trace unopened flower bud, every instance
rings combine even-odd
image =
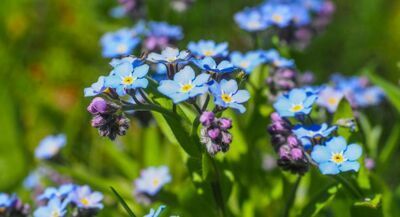
[[[215,116],[213,112],[210,112],[207,111],[203,112],[199,119],[200,123],[204,126],[210,126],[214,120]]]
[[[303,157],[303,153],[301,149],[297,148],[293,148],[292,150],[291,148],[290,154],[293,160],[298,160],[302,158]]]
[[[219,127],[220,125],[221,129],[226,130],[231,128],[232,126],[232,120],[225,118],[220,118],[219,121]]]
[[[228,132],[222,132],[222,142],[225,144],[230,144],[232,141],[232,135]]]
[[[214,129],[207,130],[209,131],[207,133],[208,135],[211,139],[217,139],[220,134],[220,129],[216,128]]]
[[[107,101],[100,97],[95,97],[90,104],[87,109],[90,113],[94,115],[106,113],[107,109]]]
[[[298,141],[296,137],[292,135],[290,135],[289,137],[288,135],[287,141],[290,147],[294,147],[293,148],[298,146]]]
[[[104,116],[98,115],[97,115],[93,117],[91,121],[91,126],[97,128],[101,126],[106,124],[108,122],[102,117]]]

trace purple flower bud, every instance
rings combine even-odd
[[[290,79],[294,78],[296,74],[296,72],[290,69],[284,69],[279,72],[281,77],[285,78]]]
[[[279,149],[279,154],[280,158],[290,159],[290,147],[287,145],[282,145]]]
[[[277,147],[281,145],[286,142],[286,138],[282,135],[278,134],[277,135],[273,135],[271,139],[271,142],[274,147]]]
[[[217,144],[216,144],[212,142],[208,142],[210,143],[207,143],[206,147],[209,154],[213,156],[220,151],[221,151],[220,145],[219,147]]]
[[[90,113],[94,115],[98,114],[102,114],[106,112],[107,110],[107,101],[100,97],[95,97],[87,108],[87,109]]]
[[[290,135],[289,137],[288,135],[287,141],[289,145],[289,146],[293,148],[298,146],[298,141],[296,137],[292,135]]]
[[[230,144],[232,141],[232,135],[228,132],[224,132],[223,130],[222,135],[222,142],[225,144]]]
[[[271,114],[271,118],[273,122],[282,122],[283,120],[282,119],[277,112],[274,112]]]
[[[325,15],[329,16],[333,14],[335,10],[335,6],[333,2],[331,1],[325,1],[322,6],[320,13]]]
[[[220,118],[219,121],[219,127],[220,125],[221,129],[226,130],[231,128],[232,126],[232,120],[231,120],[227,118]]]
[[[100,115],[97,115],[93,117],[91,121],[91,126],[97,128],[101,126],[102,126],[108,122]]]
[[[365,166],[368,170],[371,170],[375,168],[375,161],[371,158],[365,158],[364,162]]]
[[[220,134],[220,129],[216,128],[212,129],[208,130],[208,131],[207,133],[210,138],[214,140],[217,139]]]
[[[214,120],[215,116],[213,112],[210,112],[206,111],[204,112],[203,112],[199,119],[203,126],[210,126]]]
[[[290,152],[291,157],[295,160],[298,160],[302,158],[303,157],[303,153],[301,149],[297,148],[293,148]]]

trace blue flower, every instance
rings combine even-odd
[[[0,209],[7,209],[12,207],[15,203],[16,201],[17,203],[17,197],[14,195],[9,195],[5,193],[0,193]]]
[[[50,200],[46,206],[38,207],[40,208],[36,209],[33,215],[35,217],[43,217],[52,216],[63,217],[65,216],[67,212],[66,208],[69,202],[68,200],[61,201],[59,198],[54,198]]]
[[[233,65],[240,68],[245,72],[248,74],[252,72],[255,68],[264,62],[265,62],[265,58],[263,57],[259,51],[250,51],[249,53],[243,54],[239,52],[232,52],[230,55],[230,59]]]
[[[180,26],[171,25],[165,22],[156,22],[152,21],[148,23],[148,27],[149,31],[147,33],[148,36],[153,37],[165,37],[169,39],[176,40],[180,40],[183,38],[183,34],[182,29]]]
[[[150,167],[146,169],[141,171],[141,176],[137,179],[135,181],[136,192],[141,193],[146,193],[152,196],[153,196],[159,192],[163,186],[171,181],[171,177],[169,173],[169,170],[167,166],[162,166],[160,167]]]
[[[186,51],[179,51],[179,49],[168,47],[161,52],[161,54],[155,53],[154,52],[149,54],[147,58],[148,61],[156,63],[161,63],[170,64],[180,62],[185,62],[190,57],[190,53]]]
[[[292,131],[296,136],[302,143],[302,144],[306,150],[309,150],[314,142],[319,142],[321,138],[327,138],[331,133],[337,129],[337,126],[327,127],[329,126],[325,123],[321,125],[314,124],[309,126],[297,125],[292,129]]]
[[[66,137],[63,133],[58,135],[51,135],[46,137],[40,142],[38,147],[36,148],[35,153],[36,158],[41,159],[49,159],[53,157],[58,154],[61,148],[65,146],[66,142]]]
[[[293,117],[297,115],[306,115],[310,113],[312,108],[313,103],[317,100],[317,95],[308,93],[303,89],[292,89],[289,93],[279,96],[277,100],[274,104],[273,106],[277,112],[278,112],[281,117]]]
[[[132,64],[133,67],[136,67],[142,65],[144,63],[143,60],[140,59],[132,56],[127,56],[129,57],[117,58],[113,58],[109,64],[114,68],[115,68],[120,65],[124,63],[128,63]],[[116,74],[113,71],[109,74]]]
[[[217,73],[229,73],[233,72],[238,69],[233,65],[233,64],[226,60],[221,61],[218,65],[212,57],[205,57],[204,59],[198,60],[193,60],[193,61],[201,70]]]
[[[23,184],[24,188],[29,189],[33,189],[40,185],[40,181],[41,177],[40,173],[37,171],[31,171],[28,176],[24,179]]]
[[[102,93],[106,90],[106,87],[104,85],[105,78],[104,76],[101,76],[97,79],[99,80],[91,85],[91,86],[84,89],[84,96],[87,97],[95,96]]]
[[[294,24],[297,26],[304,26],[310,24],[311,20],[311,18],[308,10],[305,8],[298,4],[293,4],[290,8],[292,15]]]
[[[315,102],[319,105],[326,108],[330,113],[331,113],[335,112],[340,102],[344,96],[343,92],[334,88],[328,86],[321,90],[318,97],[318,100]]]
[[[238,90],[238,86],[236,81],[234,80],[227,80],[223,79],[220,83],[215,82],[215,81],[210,85],[210,89],[214,97],[214,100],[215,104],[225,108],[229,107],[237,110],[241,113],[245,113],[246,109],[241,103],[247,102],[250,97],[250,93],[246,90]]]
[[[102,209],[103,207],[102,201],[103,199],[103,194],[99,192],[93,192],[90,188],[89,186],[78,186],[71,194],[71,199],[72,201],[77,207],[85,209],[94,209],[92,208],[98,209]]]
[[[290,9],[288,6],[280,4],[272,4],[266,3],[268,4],[264,4],[261,8],[261,10],[264,15],[266,20],[269,24],[277,26],[281,28],[288,27],[293,17]]]
[[[38,200],[49,200],[56,197],[57,198],[63,199],[67,197],[71,192],[73,192],[76,187],[76,185],[72,184],[64,184],[59,187],[60,188],[50,187],[46,188],[42,194],[37,197]]]
[[[118,95],[122,96],[126,94],[128,89],[146,88],[148,85],[148,81],[145,77],[149,70],[149,66],[145,64],[135,67],[129,62],[123,62],[115,67],[111,73],[105,80],[105,86],[111,88],[115,88]]]
[[[276,50],[270,49],[272,50],[265,51],[261,51],[261,53],[262,57],[266,59],[267,62],[272,63],[275,67],[282,68],[290,68],[294,67],[294,60],[288,59],[281,56],[280,55]]]
[[[218,44],[211,40],[201,40],[197,42],[189,42],[188,47],[192,54],[199,58],[206,57],[225,57],[228,53],[228,43],[226,42],[220,43]]]
[[[152,78],[157,81],[160,82],[162,80],[168,79],[167,76],[167,69],[166,65],[162,64],[163,63],[158,63],[158,65],[157,63],[154,71],[156,72],[153,75],[152,73]]]
[[[354,97],[356,104],[360,107],[365,107],[374,105],[378,105],[382,100],[384,97],[384,92],[378,87],[372,86],[374,87],[368,87],[362,90],[358,91],[355,92],[355,97]]]
[[[306,9],[314,12],[318,12],[321,11],[322,7],[323,7],[324,1],[320,0],[302,0],[300,1],[304,8],[306,8]]]
[[[157,210],[154,210],[152,207],[149,213],[144,216],[145,217],[158,217],[166,207],[165,205],[160,205],[162,206],[159,206]]]
[[[252,9],[247,9],[243,11],[239,12],[234,15],[234,19],[241,29],[251,32],[262,31],[268,28],[269,26],[268,22],[266,21],[259,10],[251,8]]]
[[[164,80],[160,82],[160,86],[158,88],[159,91],[173,100],[174,103],[178,103],[194,97],[205,93],[208,91],[208,87],[207,83],[211,75],[204,73],[200,74],[196,78],[194,70],[189,66],[185,66],[185,67],[175,74],[173,80]]]
[[[359,162],[356,160],[361,157],[362,151],[361,145],[353,144],[347,145],[346,140],[342,137],[334,137],[327,141],[325,145],[315,145],[311,154],[312,159],[318,164],[320,171],[324,174],[338,174],[338,173],[352,170],[354,171],[358,171],[360,166]]]
[[[116,31],[118,32],[106,33],[101,39],[101,43],[103,48],[102,55],[105,57],[109,58],[127,55],[129,55],[133,50],[139,43],[141,39],[137,37],[136,38],[134,32],[130,29],[125,29],[127,28]]]

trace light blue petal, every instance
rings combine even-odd
[[[193,80],[193,84],[198,86],[207,83],[210,77],[210,75],[205,73],[203,73],[199,75]]]
[[[84,88],[84,95],[85,97],[89,97],[93,96],[98,95],[98,92],[93,89],[94,88],[89,87],[88,88]]]
[[[164,49],[161,53],[161,54],[165,60],[165,58],[173,57],[177,57],[179,54],[179,49],[175,48],[168,47]]]
[[[119,96],[127,95],[126,94],[126,92],[124,86],[120,85],[121,86],[116,87],[116,91]]]
[[[291,102],[285,97],[283,96],[279,96],[277,100],[273,105],[274,108],[281,116],[286,117],[290,116],[294,116],[294,113],[290,111],[291,106]]]
[[[345,152],[344,153],[344,157],[349,160],[352,161],[357,160],[362,154],[362,149],[360,145],[354,144],[350,144],[347,148]]]
[[[228,81],[224,79],[220,82],[220,84],[221,90],[225,93],[229,94],[232,93],[236,92],[238,89],[237,82],[234,80],[233,79]]]
[[[198,87],[194,87],[189,93],[189,96],[192,97],[199,95],[201,95],[207,92],[208,90],[208,86],[202,86]]]
[[[339,136],[340,137],[333,137],[325,143],[330,152],[337,153],[339,153],[345,150],[346,148],[346,141],[343,137]]]
[[[174,82],[175,81],[181,84],[187,84],[191,82],[195,77],[195,73],[193,69],[189,66],[185,66],[185,67],[175,74],[174,78]]]
[[[148,61],[155,62],[163,61],[164,59],[165,58],[161,55],[156,53],[150,53],[147,58]]]
[[[319,164],[319,168],[322,174],[329,175],[334,175],[339,173],[340,171],[337,165],[331,162],[327,162]]]
[[[175,104],[179,103],[188,99],[189,99],[189,94],[187,93],[183,93],[179,92],[181,93],[170,94],[172,95],[168,96],[172,99]]]
[[[145,64],[140,66],[139,66],[135,68],[133,74],[131,74],[135,77],[140,78],[144,77],[148,72],[149,70],[149,65]]]
[[[321,163],[328,162],[330,160],[331,156],[331,154],[328,148],[324,146],[320,145],[315,145],[317,146],[314,146],[312,151],[311,154],[311,158],[316,162],[320,164]]]
[[[215,98],[216,97],[217,99],[217,95],[218,97],[221,93],[221,91],[219,83],[213,80],[211,84],[209,86],[210,91],[211,91]]]
[[[131,86],[131,88],[147,88],[149,82],[148,81],[146,78],[139,78],[141,79],[137,79]]]
[[[181,51],[178,56],[177,58],[180,59],[187,59],[187,57],[191,54],[189,52],[185,51]]]
[[[237,103],[243,103],[247,101],[250,97],[250,95],[248,91],[246,90],[240,90],[236,92],[237,93],[232,96],[233,101]]]
[[[312,143],[310,139],[305,137],[303,137],[299,139],[301,140],[300,141],[303,146],[304,150],[308,151],[309,150],[312,148]]]
[[[201,62],[202,65],[206,68],[207,68],[206,66],[211,69],[215,69],[216,67],[216,63],[212,57],[205,57]]]
[[[217,69],[221,70],[234,67],[229,61],[223,60],[225,61],[223,61],[218,64]]]
[[[317,95],[310,95],[312,96],[308,96],[305,100],[303,104],[303,106],[307,108],[307,107],[311,107],[316,100],[317,99]]]
[[[339,169],[344,172],[347,171],[353,170],[353,171],[357,172],[359,170],[360,166],[359,162],[355,161],[347,161],[343,162],[340,166],[339,164]]]
[[[300,89],[294,89],[289,92],[289,98],[290,102],[292,102],[294,104],[300,104],[301,102],[301,105],[306,98],[306,92],[304,90]]]
[[[230,107],[237,110],[241,113],[243,113],[247,110],[246,109],[243,105],[236,103],[230,103],[229,102],[228,107]]]
[[[121,78],[118,76],[108,76],[110,77],[106,77],[104,86],[107,87],[115,88],[121,85]]]
[[[131,74],[133,70],[133,68],[132,64],[128,62],[125,62],[120,64],[113,70],[116,74],[117,75],[122,76],[126,76]]]
[[[165,95],[169,95],[173,93],[179,92],[180,86],[177,82],[170,80],[163,80],[162,82],[161,80],[159,87],[157,88],[159,92],[160,92]]]

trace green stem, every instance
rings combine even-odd
[[[362,199],[364,198],[362,192],[356,187],[354,187],[352,183],[347,180],[347,179],[340,175],[333,176],[334,180],[335,179],[351,192],[352,196],[356,199]]]
[[[122,109],[125,110],[145,111],[153,111],[158,112],[165,115],[172,117],[176,119],[180,119],[179,118],[175,113],[168,110],[162,107],[152,104],[135,104],[133,105],[126,105],[122,106]]]
[[[290,213],[290,209],[291,209],[295,201],[296,195],[296,193],[298,189],[302,176],[300,174],[297,178],[295,183],[292,189],[288,198],[284,212],[284,213],[283,217],[289,217]]]
[[[211,186],[213,191],[214,198],[219,209],[220,215],[220,216],[225,217],[226,215],[227,217],[225,204],[222,192],[220,177],[220,175],[218,167],[213,158],[211,158],[211,160],[215,173],[215,179],[211,182]]]

